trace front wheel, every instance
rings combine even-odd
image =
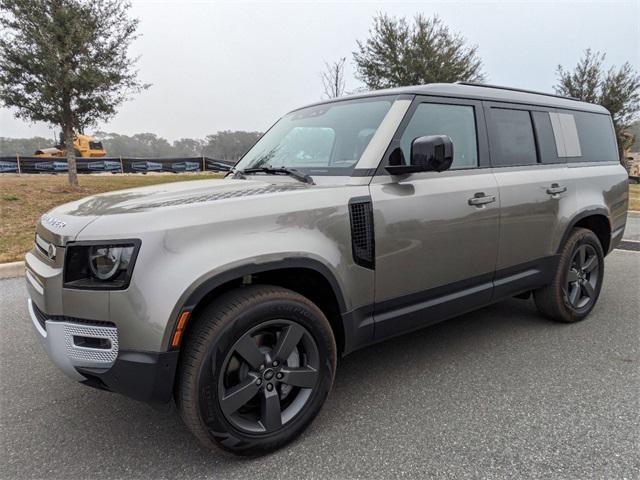
[[[224,294],[204,310],[195,320],[194,329],[186,336],[180,367],[176,397],[181,416],[188,427],[205,446],[216,445],[238,454],[255,455],[272,451],[288,443],[301,433],[318,413],[332,385],[336,363],[336,346],[330,325],[321,310],[306,298],[292,291],[278,287],[256,285],[241,288]]]
[[[592,231],[582,228],[575,228],[572,232],[561,251],[557,268],[552,283],[534,292],[534,297],[537,308],[544,315],[553,320],[568,323],[576,322],[585,318],[595,306],[601,290],[604,273],[604,254],[599,239]]]

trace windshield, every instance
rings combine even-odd
[[[269,166],[275,168],[285,167],[299,170],[310,175],[350,175],[356,164],[396,98],[388,96],[329,103],[305,108],[289,113],[279,120],[249,151],[236,166],[236,171]]]

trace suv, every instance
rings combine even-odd
[[[239,454],[258,454],[276,449],[299,435],[318,413],[331,388],[338,356],[513,296],[532,296],[542,315],[560,322],[580,322],[594,308],[603,282],[604,256],[619,243],[626,223],[627,175],[619,161],[611,117],[604,108],[573,99],[484,85],[432,84],[374,92],[317,104],[286,114],[260,139],[223,180],[188,181],[101,194],[55,208],[38,222],[34,249],[26,255],[26,281],[30,297],[28,309],[43,346],[59,369],[82,383],[150,402],[175,402],[186,425],[206,446],[216,445]]]

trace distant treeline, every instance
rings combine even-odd
[[[101,139],[109,157],[198,157],[203,156],[223,160],[238,160],[257,140],[261,136],[261,132],[233,131],[220,131],[203,139],[182,138],[171,143],[167,140],[152,133],[140,133],[130,136],[113,133],[98,132],[94,135]],[[33,155],[36,150],[54,146],[55,142],[53,138],[49,139],[41,137],[23,138],[16,138],[0,137],[0,156],[22,155],[27,156]]]

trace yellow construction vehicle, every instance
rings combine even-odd
[[[94,137],[82,134],[77,134],[74,139],[74,148],[76,157],[83,157],[87,158],[98,157],[102,157],[106,156],[106,152],[101,142]],[[35,157],[66,157],[66,151],[64,143],[64,136],[60,133],[60,140],[58,144],[50,148],[39,149],[34,154]]]

